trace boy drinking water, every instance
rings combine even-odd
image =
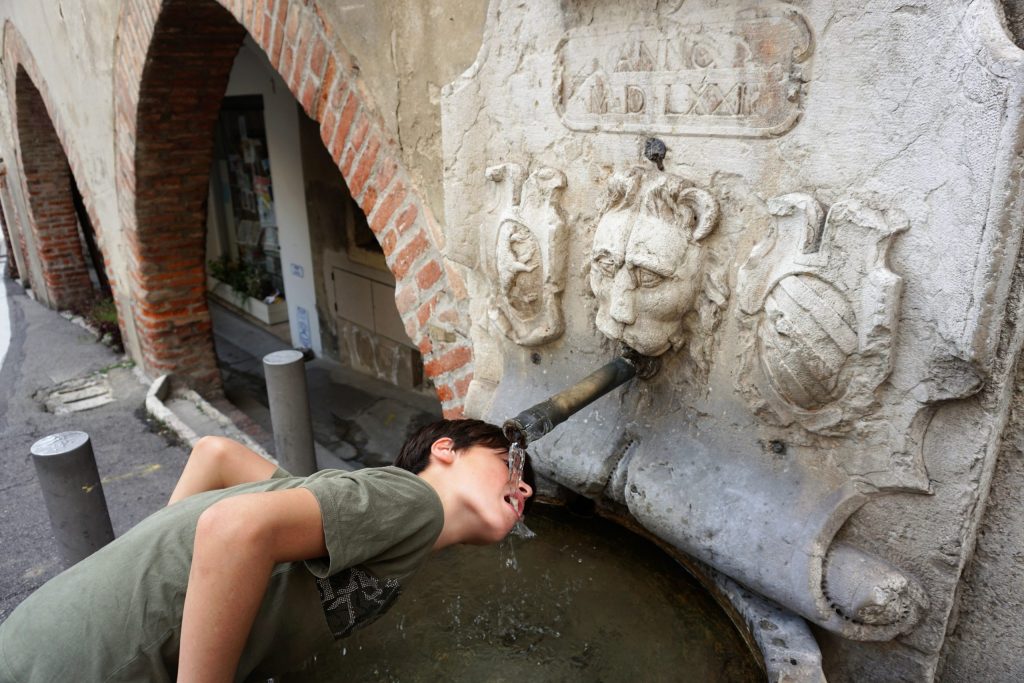
[[[476,420],[443,420],[422,428],[404,444],[393,466],[348,472],[325,470],[304,478],[293,477],[235,441],[207,436],[196,445],[167,506],[96,553],[51,580],[22,603],[0,627],[0,681],[238,681],[287,672],[389,609],[404,581],[423,563],[430,551],[459,543],[486,544],[502,540],[521,516],[533,490],[532,471],[527,461],[521,476],[509,471],[507,439],[498,427]]]

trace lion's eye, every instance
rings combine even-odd
[[[606,277],[614,277],[618,267],[618,265],[614,259],[607,254],[595,257],[593,262]]]
[[[641,267],[635,267],[635,276],[636,282],[639,287],[649,288],[654,287],[662,283],[665,279],[665,277],[657,273]]]

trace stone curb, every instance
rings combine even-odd
[[[61,310],[57,313],[64,319],[78,326],[92,334],[95,338],[97,342],[103,344],[109,348],[113,348],[112,343],[107,340],[103,334],[97,328],[93,326],[82,316],[76,314],[69,310]],[[132,360],[125,354],[123,359],[128,360]],[[35,301],[34,295],[30,297]]]
[[[230,419],[214,407],[193,390],[186,388],[173,388],[172,375],[165,374],[152,381],[145,402],[146,410],[156,419],[164,423],[185,442],[194,447],[201,437],[172,411],[164,402],[172,394],[176,397],[191,402],[203,413],[214,420],[221,428],[223,435],[238,441],[272,463],[277,464],[277,460],[268,453],[250,437],[239,429]],[[138,375],[144,384],[149,381],[139,370]]]

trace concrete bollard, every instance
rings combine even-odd
[[[115,539],[89,435],[80,431],[68,431],[47,436],[35,442],[30,450],[61,557],[66,569]]]
[[[263,358],[276,456],[284,469],[297,476],[306,476],[316,472],[316,465],[313,434],[303,354],[296,350],[283,350],[268,354]]]

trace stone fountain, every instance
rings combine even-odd
[[[810,680],[822,677],[821,661],[804,621],[829,652],[824,669],[836,681],[866,676],[926,680],[934,676],[1002,437],[1018,350],[1016,255],[1020,240],[1023,59],[993,2],[866,7],[812,0],[802,2],[494,0],[477,60],[442,96],[448,257],[469,283],[475,370],[466,412],[499,422],[565,388],[627,347],[660,360],[660,371],[586,407],[531,447],[550,494],[571,490],[628,519],[708,566],[747,617],[779,608],[772,623],[803,648],[791,671],[766,653],[771,677]]]

